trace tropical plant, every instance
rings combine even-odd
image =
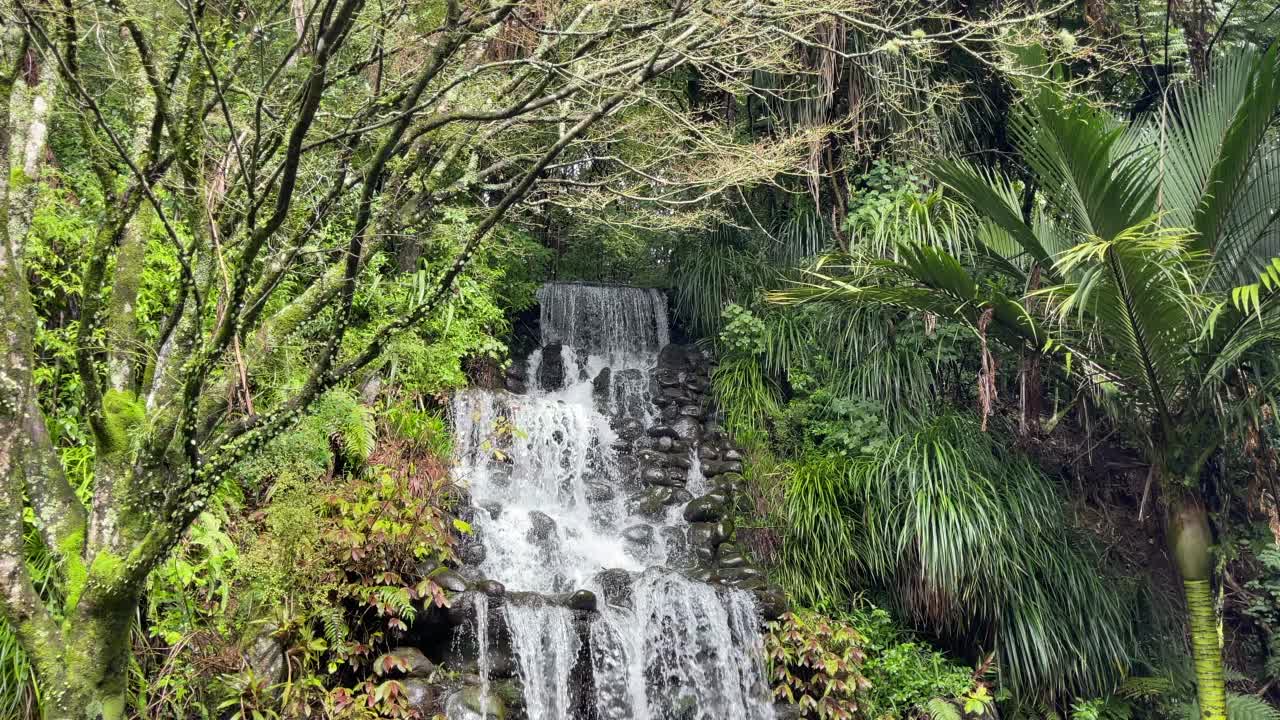
[[[793,589],[819,603],[848,596],[850,583],[882,588],[914,625],[995,652],[1003,686],[1030,694],[1101,693],[1114,686],[1133,657],[1134,643],[1128,601],[1102,574],[1098,557],[1061,519],[1060,500],[1049,483],[1028,459],[992,441],[971,419],[947,413],[886,444],[882,449],[851,461],[835,458],[808,463],[792,476],[787,498],[788,521],[781,566]]]
[[[1161,111],[1126,128],[1104,111],[1067,98],[1050,82],[1037,83],[1013,125],[1018,145],[1045,199],[1025,215],[1008,179],[959,162],[940,163],[934,174],[982,217],[978,245],[968,265],[936,245],[907,245],[900,260],[862,263],[856,273],[839,276],[820,270],[809,285],[775,294],[778,302],[830,301],[889,305],[953,317],[1016,348],[1043,351],[1075,367],[1099,400],[1142,448],[1167,507],[1168,546],[1183,580],[1196,670],[1200,712],[1206,720],[1220,720],[1226,712],[1226,693],[1211,584],[1215,562],[1209,512],[1199,490],[1208,460],[1274,390],[1273,357],[1266,351],[1280,334],[1280,228],[1273,204],[1280,193],[1280,154],[1269,132],[1280,101],[1280,49],[1239,51],[1217,63],[1203,84],[1173,92]]]
[[[766,656],[770,664],[775,696],[801,708],[804,717],[816,720],[851,720],[860,716],[859,700],[869,684],[861,674],[860,667],[865,659],[862,636],[851,625],[811,611],[790,612],[769,624],[766,636]]]

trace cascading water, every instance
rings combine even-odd
[[[661,349],[669,342],[665,298],[655,290],[553,283],[539,290],[541,347],[531,354],[526,370],[526,394],[471,389],[455,396],[454,411],[458,443],[457,472],[470,486],[473,504],[479,508],[473,524],[486,552],[477,572],[506,586],[506,599],[501,610],[516,662],[528,720],[766,720],[772,718],[754,602],[751,593],[694,581],[671,569],[682,564],[681,540],[687,532],[679,503],[645,507],[637,500],[644,487],[617,454],[653,420],[652,375]],[[568,593],[586,589],[600,599],[596,612],[584,613],[563,602]],[[681,484],[704,485],[697,453],[690,447]],[[622,577],[630,591],[621,592],[606,579]],[[489,641],[487,610],[481,648]]]

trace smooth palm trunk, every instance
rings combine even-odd
[[[1202,503],[1195,501],[1185,501],[1172,508],[1169,525],[1169,544],[1183,581],[1191,639],[1200,713],[1202,720],[1224,720],[1226,715],[1224,667],[1219,639],[1218,626],[1211,585],[1213,563],[1211,550],[1212,536],[1206,511]]]

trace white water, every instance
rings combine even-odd
[[[504,609],[529,720],[583,720],[572,690],[591,672],[594,697],[585,700],[602,720],[766,720],[773,717],[761,664],[761,650],[753,599],[747,592],[718,590],[664,569],[669,560],[663,531],[684,532],[680,505],[669,507],[664,517],[649,520],[629,513],[627,500],[643,489],[622,476],[613,447],[618,440],[609,419],[628,419],[650,426],[654,409],[649,396],[649,372],[669,338],[665,298],[654,290],[555,283],[540,289],[542,347],[528,358],[528,395],[469,389],[453,400],[458,452],[456,471],[470,486],[472,502],[480,508],[473,523],[487,550],[479,574],[504,583],[510,595]],[[585,588],[596,591],[601,605],[588,630],[579,629],[572,610],[524,595],[511,599],[510,592],[563,593]],[[603,569],[622,568],[635,576],[631,608],[607,606],[593,578]],[[538,383],[548,345],[562,344],[565,382]],[[593,380],[607,368],[611,375],[607,396],[593,396]],[[622,531],[651,528],[652,543],[627,541]],[[694,455],[689,485],[695,492],[705,484]],[[487,666],[480,668],[487,688]]]
[[[475,628],[477,640],[477,668],[481,679],[479,707],[479,714],[482,720],[488,717],[489,706],[490,678],[492,674],[492,663],[489,652],[489,616],[488,597],[482,594],[477,594],[473,597],[475,612]]]

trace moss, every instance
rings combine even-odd
[[[103,399],[103,405],[108,445],[107,452],[120,452],[129,446],[131,434],[145,422],[145,404],[134,393],[114,390],[108,390]]]
[[[58,549],[64,561],[64,571],[66,579],[67,594],[65,607],[68,611],[73,608],[79,597],[88,578],[88,570],[81,557],[81,553],[84,546],[85,534],[84,529],[77,529],[60,540]]]
[[[78,581],[68,573],[67,584],[67,591],[65,607],[69,609],[77,605],[81,596],[89,583],[93,583],[104,586],[113,586],[124,576],[125,562],[121,557],[105,550],[101,550],[95,556],[89,567],[85,570],[82,563],[78,563],[80,568]]]

